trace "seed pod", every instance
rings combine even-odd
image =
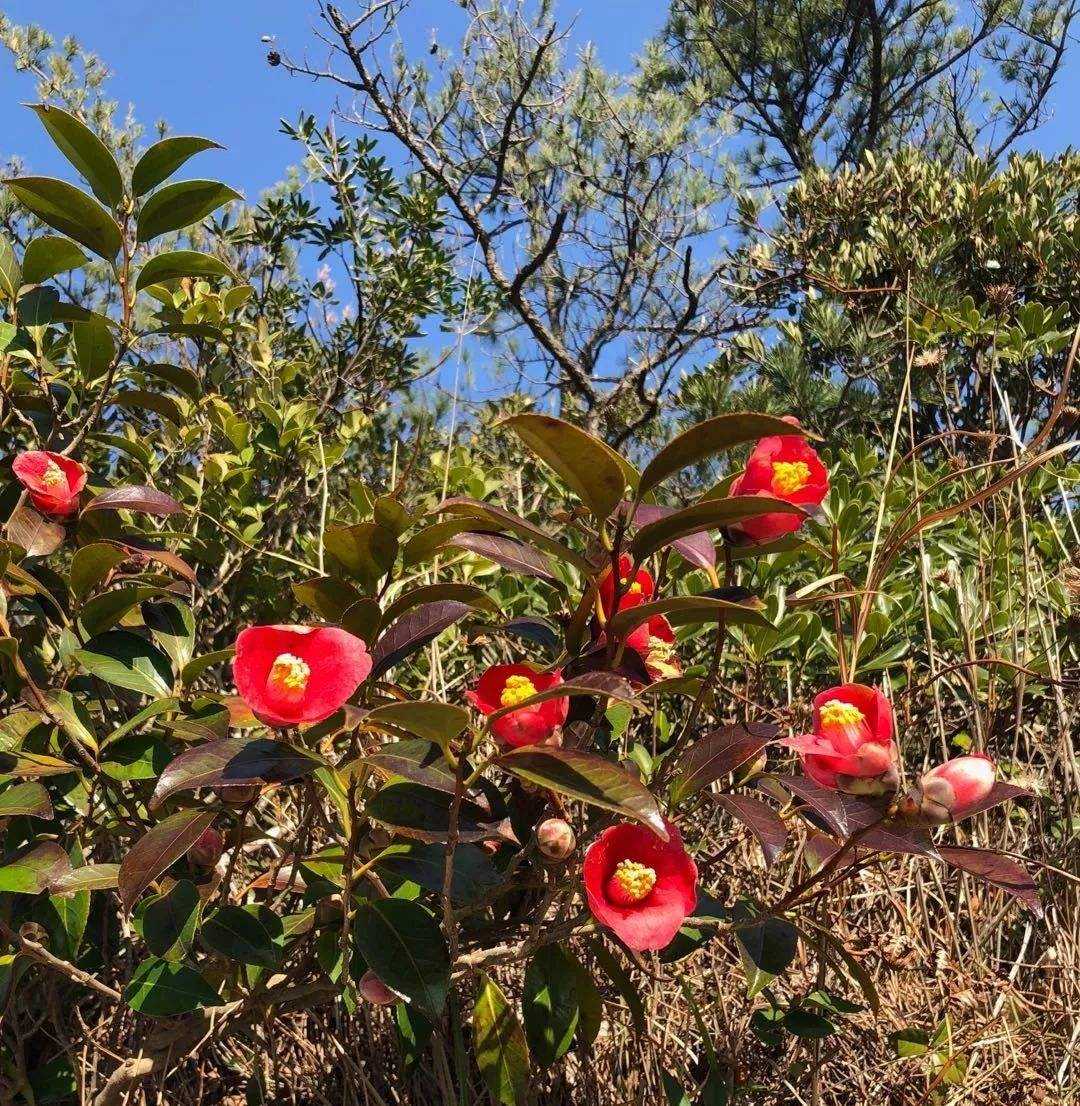
[[[361,998],[375,1005],[390,1005],[399,1001],[399,996],[384,984],[373,971],[369,970],[362,976],[358,988]]]
[[[566,860],[576,848],[576,838],[573,828],[562,818],[548,818],[537,827],[535,834],[538,848],[542,855],[550,860],[560,862]]]

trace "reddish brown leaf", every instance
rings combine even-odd
[[[759,753],[778,734],[778,728],[773,724],[752,722],[747,725],[737,724],[728,725],[704,735],[689,748],[679,762],[673,785],[673,799],[679,801],[697,792],[730,773]]]
[[[783,850],[787,840],[787,832],[783,821],[769,806],[754,798],[740,794],[729,794],[715,797],[716,802],[736,819],[750,829],[761,845],[767,868],[771,866]]]
[[[991,850],[954,846],[941,846],[938,851],[947,863],[995,886],[1018,898],[1026,907],[1041,917],[1043,912],[1034,879],[1020,864],[1001,853]]]
[[[124,485],[102,493],[89,502],[83,510],[87,512],[94,510],[118,510],[125,509],[160,516],[184,513],[184,509],[175,499],[163,492],[147,485]]]
[[[215,821],[214,811],[184,810],[173,815],[153,827],[138,840],[121,862],[118,880],[119,894],[125,910],[130,910],[144,890],[174,862],[186,854],[188,850]]]

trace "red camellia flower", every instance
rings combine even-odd
[[[636,823],[622,823],[605,829],[585,853],[583,876],[589,908],[598,922],[612,930],[629,948],[638,951],[662,949],[670,943],[687,917],[694,913],[697,901],[697,867],[684,848],[677,826],[667,821],[669,840],[665,842],[648,828]]]
[[[905,799],[901,809],[908,814],[917,813],[935,822],[945,822],[961,818],[989,795],[995,784],[995,765],[991,758],[981,753],[954,758],[926,772]]]
[[[17,455],[12,465],[15,476],[26,489],[35,508],[43,514],[58,518],[66,518],[77,510],[79,496],[86,484],[86,471],[80,463],[57,453],[42,451],[26,451]]]
[[[879,794],[895,788],[897,751],[893,736],[893,713],[889,701],[876,689],[861,684],[845,684],[820,693],[814,700],[813,733],[785,739],[779,743],[799,751],[804,771],[813,781],[824,787],[865,794]]]
[[[762,495],[781,499],[805,508],[813,508],[821,504],[829,490],[828,474],[814,449],[801,436],[793,434],[772,436],[761,439],[754,448],[744,472],[735,480],[730,489],[730,496]],[[745,519],[733,528],[755,542],[771,541],[799,529],[805,519],[796,514],[775,512]]]
[[[642,658],[652,680],[670,679],[681,674],[682,669],[674,648],[674,632],[668,620],[663,615],[654,615],[631,632],[625,639],[626,646],[636,651]]]
[[[561,671],[544,672],[524,663],[493,666],[481,677],[475,690],[466,691],[466,699],[486,717],[504,708],[515,706],[543,691],[562,683]],[[491,727],[494,736],[504,744],[516,747],[546,742],[562,726],[568,716],[569,697],[556,697],[506,714],[495,720]]]
[[[628,609],[649,601],[654,593],[655,582],[650,574],[644,569],[639,569],[632,581],[629,577],[634,564],[628,555],[622,554],[619,559],[619,580],[621,593],[618,606],[619,610]],[[602,609],[606,617],[610,616],[614,608],[615,580],[613,572],[609,569],[599,581],[599,591]]]
[[[271,726],[284,726],[322,721],[342,706],[371,671],[372,660],[362,640],[338,627],[312,627],[293,625],[270,625],[245,628],[238,636],[233,667],[236,686],[240,696],[256,716]]]

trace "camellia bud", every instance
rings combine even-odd
[[[361,998],[375,1005],[390,1005],[399,1001],[399,996],[384,984],[373,971],[368,970],[363,975],[358,985],[358,990]]]
[[[217,830],[211,827],[206,830],[190,848],[187,855],[191,863],[197,867],[205,869],[213,869],[223,853],[223,838]]]
[[[928,771],[908,794],[901,805],[901,811],[906,814],[920,816],[932,822],[946,822],[963,817],[989,795],[995,785],[995,765],[989,757],[979,754],[955,758]]]
[[[576,836],[571,826],[562,818],[548,818],[537,827],[535,835],[539,850],[544,857],[554,861],[565,861],[576,848]]]

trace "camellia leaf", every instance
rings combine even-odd
[[[64,542],[65,530],[63,525],[45,518],[32,507],[29,502],[22,502],[10,515],[5,525],[4,534],[7,540],[22,548],[28,557],[45,557],[56,551]]]
[[[537,746],[526,746],[504,754],[496,761],[501,768],[523,779],[599,807],[611,810],[642,822],[666,841],[668,836],[664,820],[655,799],[637,778],[622,767],[595,754],[573,749],[559,749]]]
[[[55,894],[63,894],[115,888],[118,884],[119,872],[119,864],[109,863],[99,863],[72,869],[61,876],[50,885],[50,891]]]
[[[271,934],[261,920],[256,915],[237,906],[225,905],[206,918],[200,928],[200,940],[210,950],[228,959],[269,968],[275,967],[279,961],[279,953]]]
[[[391,569],[397,554],[398,544],[396,535],[377,523],[366,522],[351,526],[327,529],[324,538],[325,551],[331,556],[369,592],[375,592],[379,582]]]
[[[70,859],[65,851],[53,841],[47,841],[30,847],[0,866],[0,892],[36,895],[46,890],[71,869]]]
[[[84,512],[96,510],[129,510],[159,516],[163,516],[183,513],[184,509],[175,499],[158,489],[144,485],[128,485],[111,489],[97,496],[86,505]]]
[[[409,590],[390,603],[385,612],[386,623],[392,622],[409,610],[426,603],[448,600],[456,600],[496,615],[500,614],[502,609],[498,602],[482,589],[474,585],[456,582],[446,582],[423,586]]]
[[[1042,917],[1043,911],[1035,881],[1022,865],[1001,853],[993,850],[955,846],[938,846],[938,853],[947,863],[968,873],[973,876],[1005,891],[1019,899],[1021,903],[1038,916]]]
[[[118,206],[124,195],[123,181],[116,160],[102,140],[78,118],[60,108],[45,104],[31,106],[47,132],[60,151],[87,182],[99,200],[111,207]]]
[[[132,608],[149,599],[169,594],[163,589],[154,586],[131,584],[105,591],[96,596],[84,605],[80,614],[80,619],[87,634],[92,636],[110,629],[118,623]]]
[[[801,507],[776,497],[757,495],[745,495],[722,499],[704,501],[662,517],[640,528],[631,541],[631,554],[639,562],[677,539],[721,527],[729,526],[745,519],[769,513],[780,513],[808,517]]]
[[[124,999],[133,1010],[149,1016],[160,1017],[176,1016],[203,1007],[215,1006],[220,1000],[219,996],[194,968],[160,959],[151,959],[138,966],[124,992]]]
[[[767,917],[748,925],[740,926],[734,930],[748,985],[748,997],[753,997],[787,969],[794,959],[798,944],[798,933],[790,923],[779,917]]]
[[[787,832],[783,820],[766,804],[750,796],[739,794],[717,795],[714,800],[733,817],[751,830],[761,846],[767,868],[771,866],[783,850],[787,840]]]
[[[719,453],[764,437],[780,435],[803,435],[812,437],[798,427],[775,416],[748,412],[721,415],[697,424],[672,440],[654,456],[642,472],[638,495],[644,496],[669,476],[690,465],[698,463]]]
[[[168,696],[172,687],[173,677],[168,658],[152,644],[138,635],[125,630],[111,630],[90,639],[83,648],[74,651],[73,656],[86,671],[113,685],[156,698]]]
[[[626,487],[627,477],[621,460],[609,446],[577,427],[554,417],[535,413],[529,413],[509,417],[500,424],[511,428],[534,453],[557,474],[572,492],[587,505],[596,519],[601,522],[609,517],[621,501]]]
[[[144,890],[174,862],[186,854],[188,850],[215,821],[214,811],[185,810],[180,811],[154,826],[138,840],[121,862],[118,883],[120,898],[126,910],[130,910]]]
[[[235,279],[235,275],[225,263],[215,256],[195,251],[184,250],[158,254],[148,260],[143,266],[136,281],[136,290],[140,291],[151,285],[158,284],[183,277],[199,278],[220,277]]]
[[[493,1099],[502,1106],[522,1106],[527,1101],[529,1081],[529,1052],[525,1034],[516,1015],[500,988],[487,975],[482,975],[480,989],[474,1007],[472,1021],[477,1065],[486,1086]]]
[[[524,519],[496,505],[466,497],[455,497],[443,501],[434,511],[440,514],[449,514],[458,517],[437,524],[420,533],[407,544],[405,554],[406,564],[416,559],[423,559],[422,552],[425,548],[428,552],[463,530],[506,531],[512,533],[529,545],[574,566],[588,576],[596,570],[586,558]],[[467,519],[476,519],[484,525],[467,526]],[[428,532],[434,532],[431,539],[425,543],[421,541]]]
[[[69,576],[69,586],[76,599],[81,599],[102,581],[110,571],[127,559],[129,553],[121,547],[109,542],[95,542],[77,549],[73,556]]]
[[[50,235],[44,235],[32,239],[26,248],[23,258],[23,280],[29,284],[40,284],[58,274],[82,267],[87,261],[86,255],[68,238]]]
[[[473,609],[468,604],[455,600],[445,600],[437,602],[425,604],[406,613],[383,632],[372,652],[373,667],[368,680],[374,682],[390,669],[422,648]]]
[[[463,731],[469,723],[469,713],[464,707],[430,700],[396,702],[374,708],[362,720],[366,728],[380,729],[393,734],[403,731],[439,745],[444,745]]]
[[[555,698],[582,696],[612,699],[635,707],[639,703],[634,697],[629,683],[625,677],[617,673],[608,671],[585,671],[559,684],[554,685],[512,706],[502,707],[485,718],[485,725],[490,728],[493,723],[512,711],[537,704]]]
[[[154,896],[140,905],[139,918],[142,937],[151,953],[166,960],[177,961],[187,958],[194,946],[195,935],[201,910],[201,901],[198,890],[190,880],[177,880],[167,892]]]
[[[386,778],[400,777],[422,785],[452,794],[456,788],[456,774],[439,746],[428,740],[410,739],[385,745],[362,757],[357,762],[373,768]]]
[[[29,815],[43,819],[50,819],[54,817],[53,807],[48,795],[43,786],[34,780],[7,787],[0,792],[0,819],[20,815]]]
[[[378,869],[385,879],[387,872],[400,879],[408,880],[436,894],[441,894],[444,888],[446,848],[443,844],[409,841],[393,843],[381,852],[376,861]],[[479,845],[459,844],[454,851],[452,880],[450,892],[452,901],[459,906],[470,905],[481,899],[501,883],[503,878],[490,857]]]
[[[104,259],[112,262],[121,248],[122,236],[120,227],[104,209],[85,193],[64,181],[45,177],[24,177],[4,181],[19,202],[45,223],[85,246]]]
[[[760,752],[779,732],[777,726],[767,723],[730,724],[704,735],[692,744],[679,760],[672,786],[672,800],[677,803],[729,774]]]
[[[150,809],[156,809],[168,798],[177,792],[205,787],[242,787],[286,782],[308,776],[322,766],[323,762],[314,755],[283,742],[265,738],[252,739],[239,737],[210,742],[190,749],[174,759],[161,774],[150,803]]]
[[[10,300],[15,301],[23,282],[23,275],[21,267],[9,240],[6,236],[0,234],[0,294]],[[26,283],[39,283],[33,280]]]
[[[697,596],[675,596],[620,610],[610,620],[611,633],[621,638],[656,615],[664,615],[674,626],[719,621],[722,617],[728,624],[748,624],[767,628],[772,626],[762,611],[758,601],[736,602],[701,595]]]
[[[401,835],[427,843],[443,843],[449,840],[452,798],[447,792],[405,779],[391,781],[367,801],[366,810],[368,817],[394,829]],[[489,839],[514,839],[508,821],[492,822],[487,812],[471,801],[466,800],[460,805],[457,830],[459,840],[468,843]]]
[[[357,908],[353,931],[357,947],[366,962],[382,982],[405,997],[429,1017],[438,1018],[446,1001],[450,979],[450,964],[442,932],[431,912],[417,902],[391,898],[360,904]]]
[[[132,175],[132,192],[138,198],[163,182],[197,153],[211,149],[222,149],[223,147],[209,139],[197,136],[172,136],[159,140],[146,150],[135,165]]]
[[[144,203],[137,218],[137,239],[141,244],[167,232],[184,229],[197,223],[223,205],[242,198],[238,192],[219,182],[204,180],[188,180],[168,185],[153,194]]]
[[[577,972],[569,954],[556,944],[547,944],[537,950],[525,971],[523,1003],[524,1024],[530,1053],[540,1067],[545,1069],[551,1066],[569,1050],[581,1015],[581,1009],[577,991]]]
[[[695,534],[689,534],[673,541],[672,546],[688,563],[707,571],[716,567],[716,549],[713,541],[706,530]],[[677,512],[675,508],[643,504],[637,507],[634,514],[633,523],[635,527],[641,527],[668,517]]]
[[[457,535],[446,543],[445,548],[461,550],[479,555],[519,575],[530,576],[554,582],[558,579],[546,558],[536,550],[523,543],[500,534],[476,532],[465,532]]]

